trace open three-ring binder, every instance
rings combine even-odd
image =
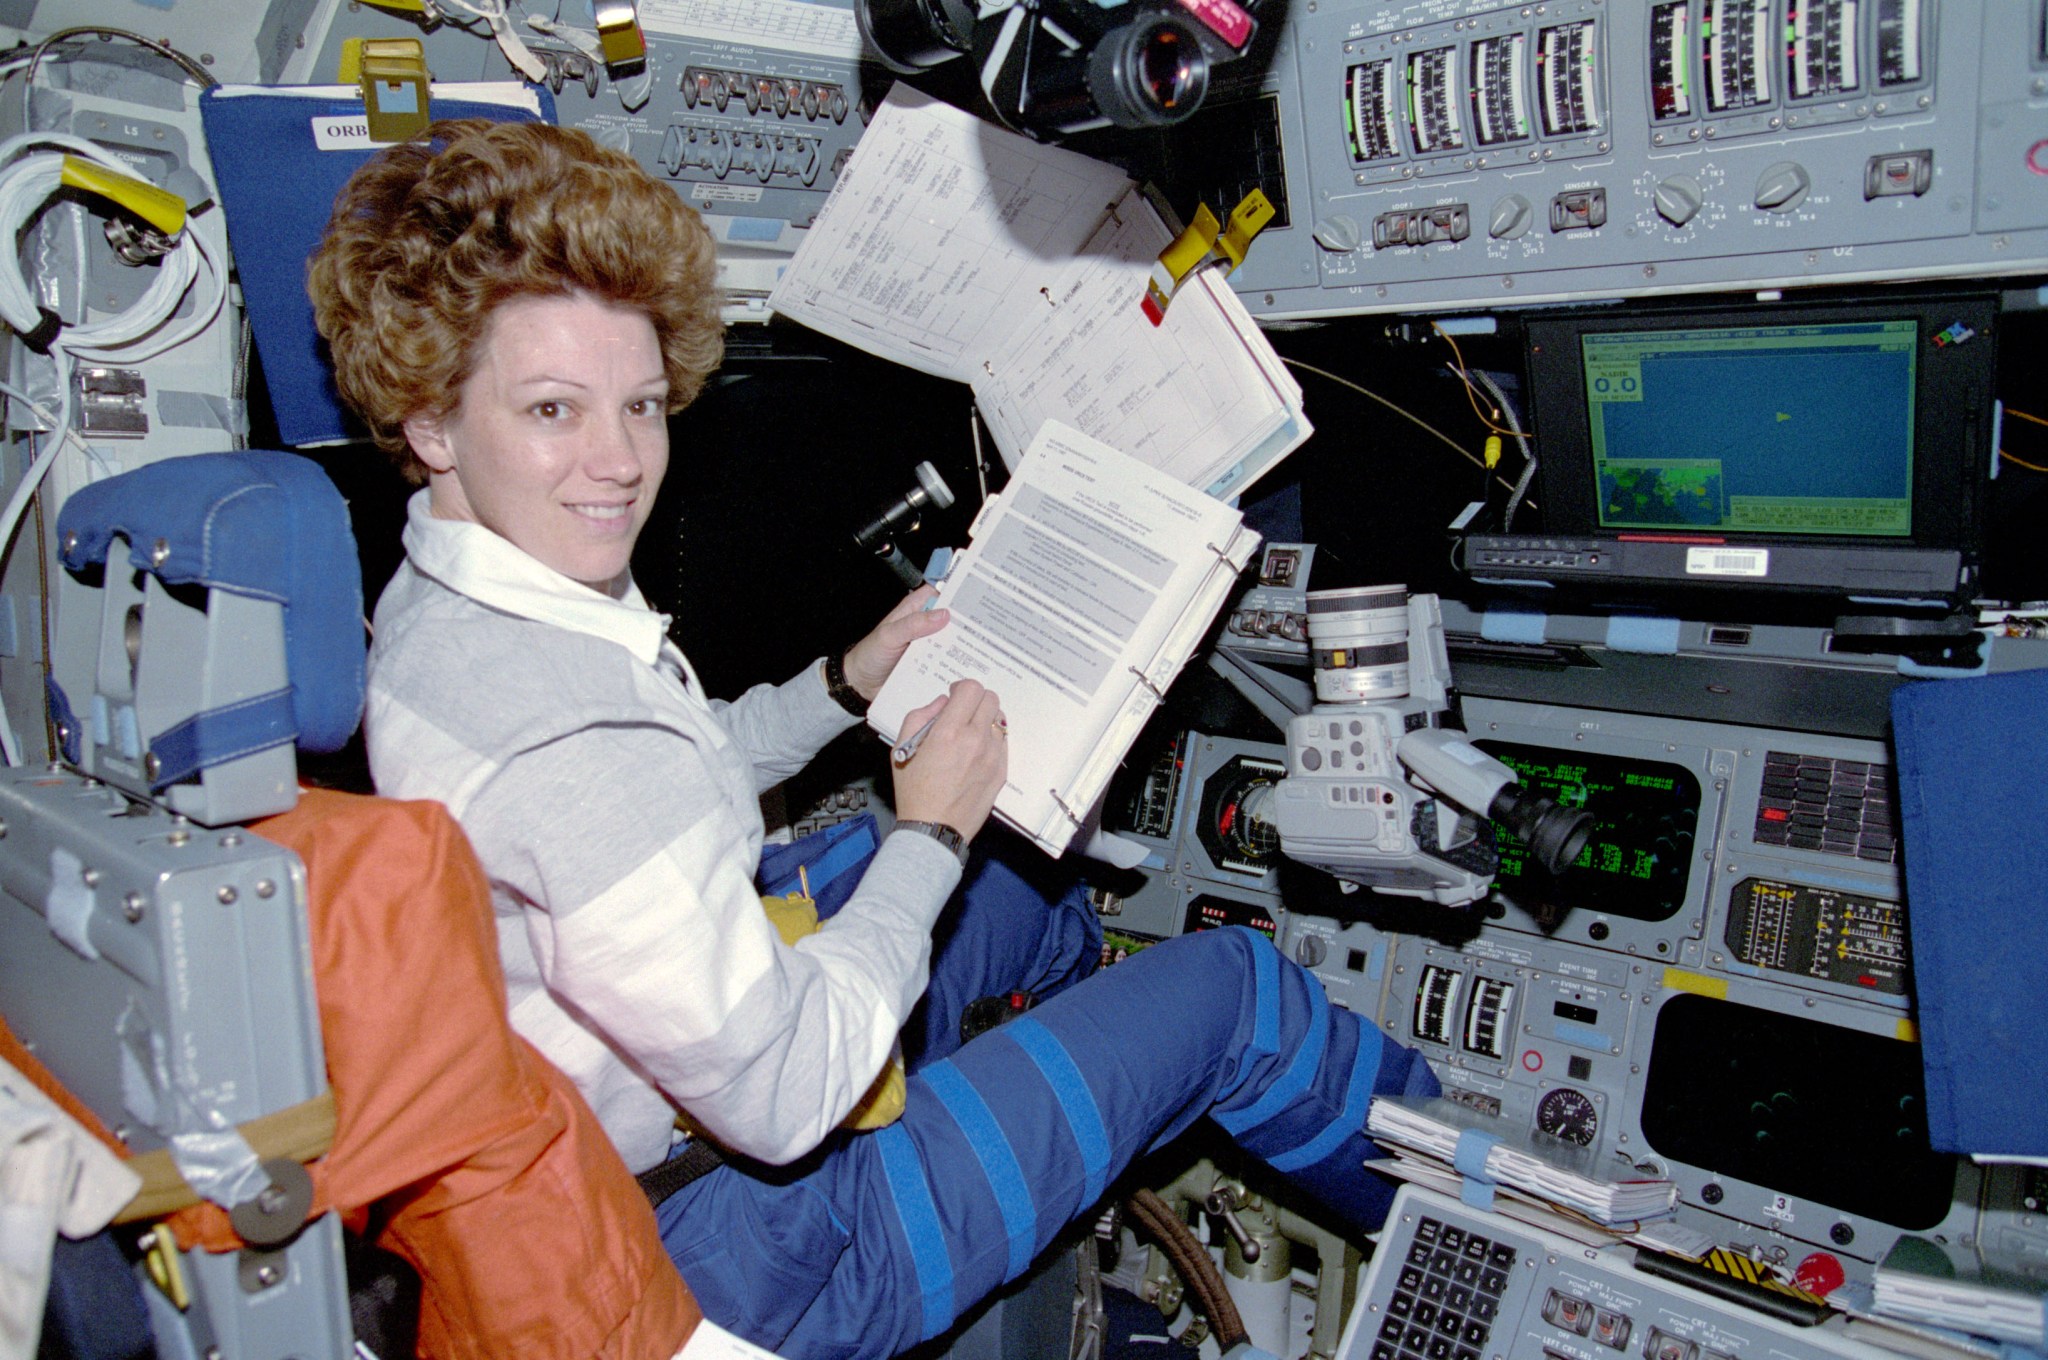
[[[902,733],[906,717],[962,678],[974,678],[999,695],[1009,730],[1008,779],[994,806],[998,817],[1056,856],[1079,837],[1126,751],[1205,633],[1259,541],[1236,509],[1073,429],[1048,421],[1028,449],[1006,487],[977,514],[970,540],[938,588],[951,620],[945,630],[914,643],[870,707],[869,723],[892,742]]]

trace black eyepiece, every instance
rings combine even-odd
[[[1488,816],[1523,841],[1536,861],[1552,874],[1560,873],[1577,859],[1591,835],[1594,820],[1585,810],[1563,806],[1548,798],[1532,794],[1517,784],[1503,786],[1488,810]]]
[[[1209,61],[1190,23],[1176,15],[1153,13],[1105,34],[1090,57],[1088,86],[1103,116],[1117,126],[1135,128],[1171,126],[1195,113],[1206,92]]]

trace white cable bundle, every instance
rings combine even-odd
[[[70,428],[72,371],[76,362],[138,364],[156,357],[202,333],[218,316],[227,296],[225,270],[196,230],[185,230],[162,261],[148,290],[130,309],[100,321],[60,327],[49,349],[55,365],[60,408],[54,415],[2,384],[8,396],[24,401],[39,420],[90,458],[97,456]],[[25,133],[0,144],[0,241],[19,242],[30,220],[59,189],[67,152],[123,174],[133,174],[125,164],[88,140],[58,133]],[[34,290],[22,273],[16,251],[0,251],[0,319],[23,336],[36,332],[43,322],[43,312]],[[0,514],[0,559],[4,554],[33,496],[57,459],[57,447],[47,448],[30,466]],[[196,280],[203,262],[212,280],[212,289],[182,326],[163,330]],[[0,754],[10,764],[20,764],[20,747],[0,705]],[[61,149],[23,154],[35,146]]]
[[[145,295],[129,310],[101,321],[63,328],[57,343],[74,357],[91,362],[141,363],[193,338],[211,324],[227,296],[224,271],[197,231],[183,231]],[[8,240],[18,240],[31,218],[59,188],[66,152],[120,173],[133,175],[128,166],[88,140],[56,133],[28,133],[0,142],[0,229]],[[37,299],[11,253],[0,254],[0,318],[24,335],[34,330],[42,319]],[[167,321],[197,277],[202,260],[213,280],[210,295],[196,307],[186,324],[139,348],[131,348]],[[63,150],[22,155],[31,146],[55,146]]]

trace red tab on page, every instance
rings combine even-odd
[[[1186,9],[1233,48],[1242,48],[1248,41],[1254,22],[1248,12],[1233,0],[1179,0]]]

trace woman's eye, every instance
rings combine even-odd
[[[563,416],[565,412],[563,404],[557,401],[542,401],[534,404],[530,409],[532,413],[544,420],[556,420]]]
[[[663,403],[655,398],[641,398],[632,403],[628,408],[629,413],[637,417],[650,417],[663,413]]]

